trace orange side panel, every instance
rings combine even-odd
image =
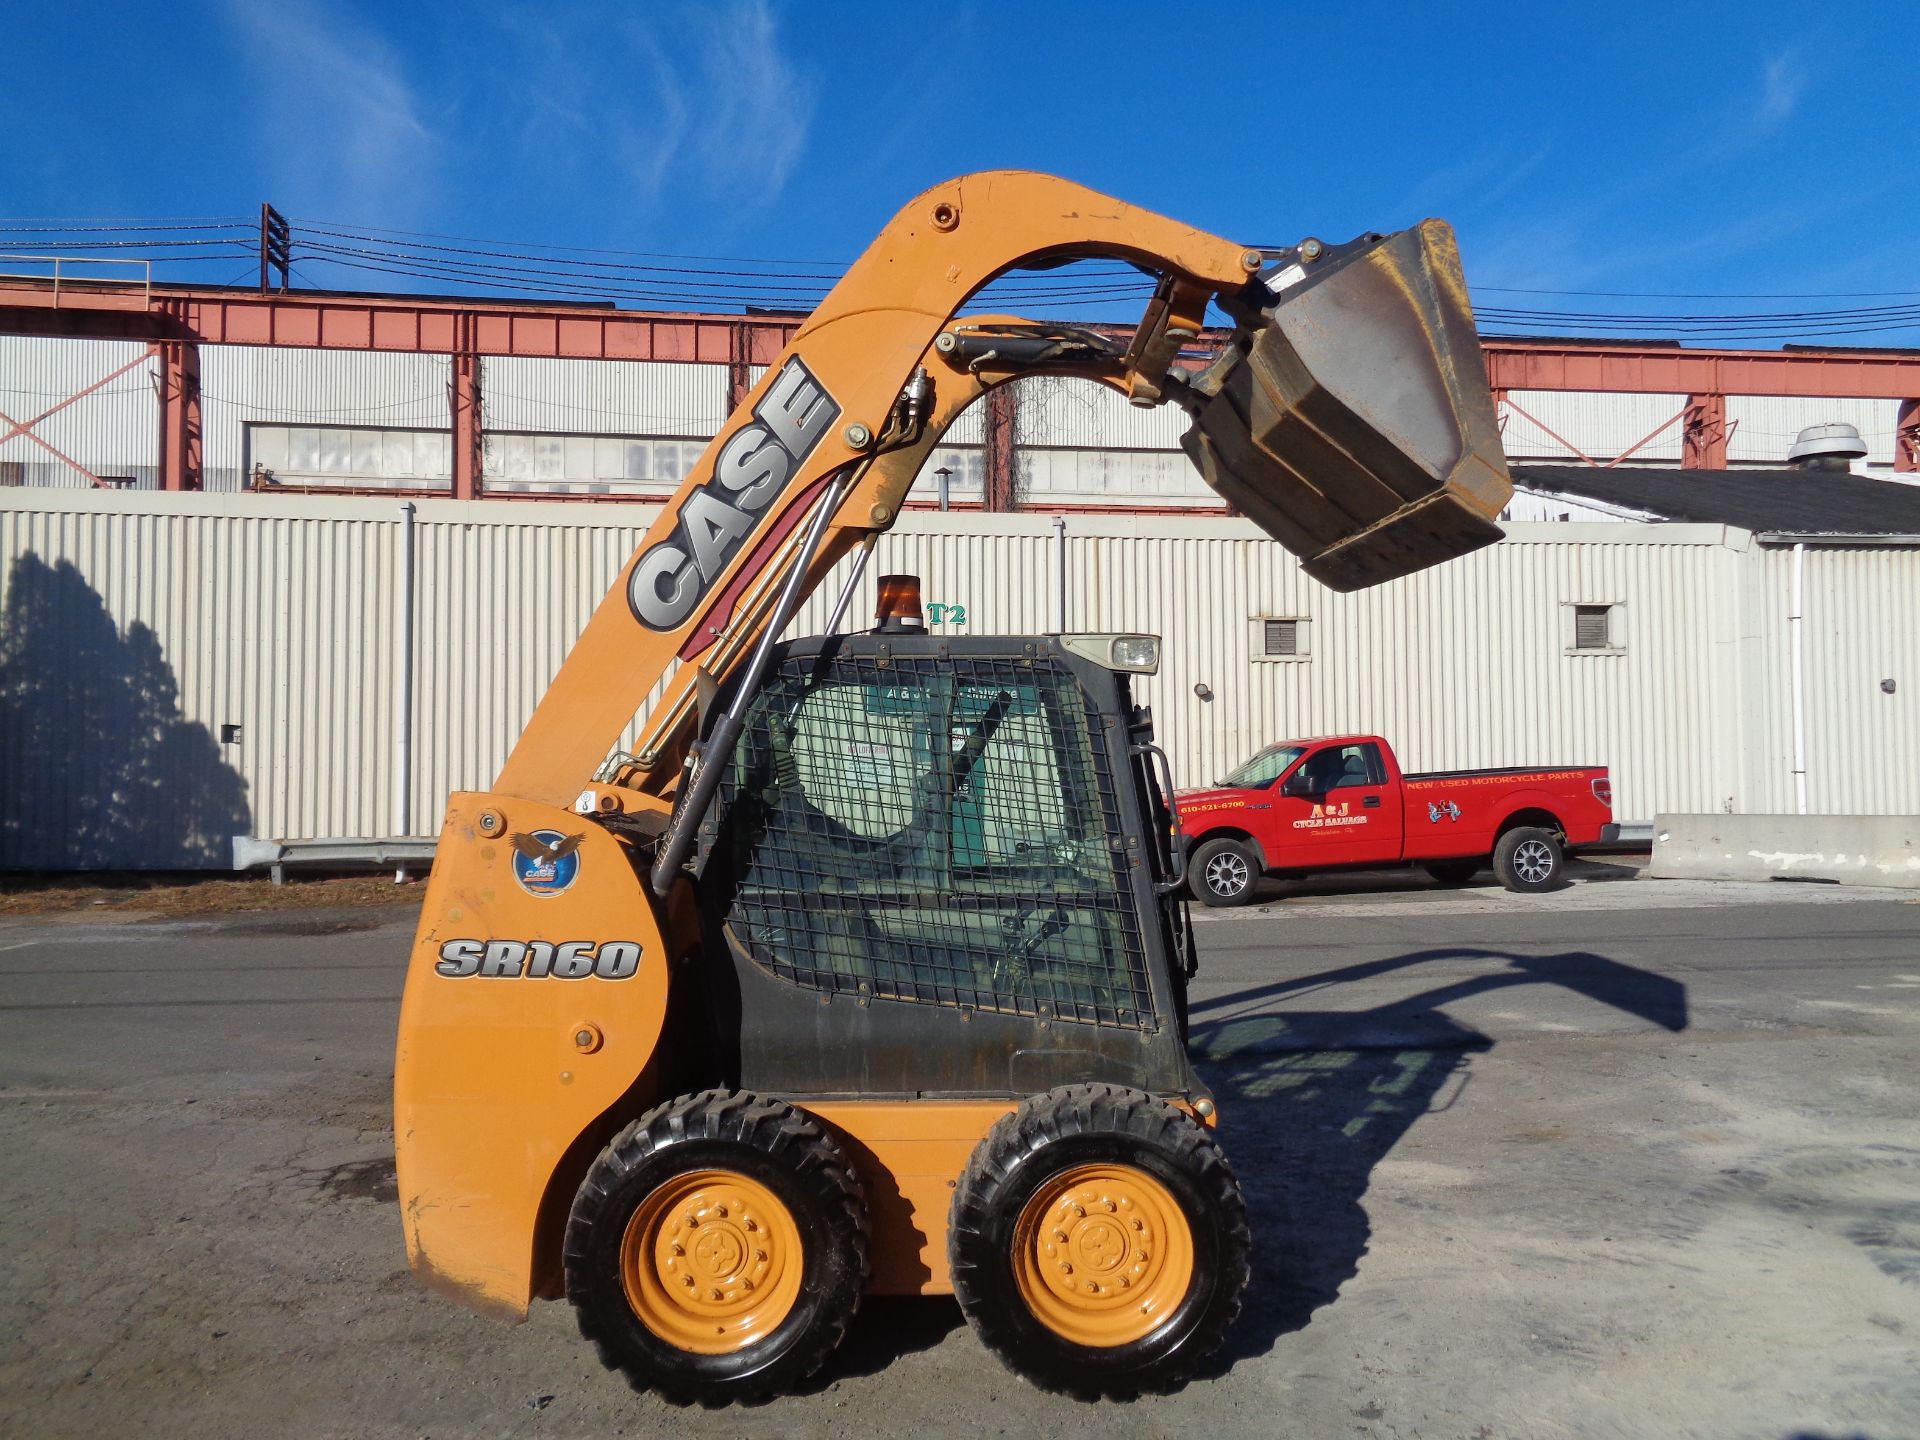
[[[419,1280],[487,1314],[523,1319],[536,1284],[534,1236],[544,1194],[570,1146],[633,1087],[654,1052],[664,1020],[668,988],[666,945],[623,847],[606,829],[572,813],[519,799],[457,793],[451,800],[410,961],[396,1049],[395,1136],[402,1215],[412,1267]]]
[[[1017,1107],[1014,1100],[808,1101],[803,1107],[834,1128],[859,1169],[866,1188],[873,1229],[871,1294],[951,1294],[952,1288],[947,1259],[947,1222],[954,1190],[976,1147],[995,1123]]]

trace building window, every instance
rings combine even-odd
[[[707,439],[488,432],[483,441],[482,486],[487,493],[528,494],[585,494],[650,498],[670,496],[707,448]]]
[[[1615,612],[1619,607],[1614,604],[1576,604],[1571,606],[1573,631],[1569,650],[1576,653],[1617,652],[1622,648],[1615,635]]]
[[[1257,660],[1291,661],[1306,660],[1308,652],[1308,620],[1303,616],[1254,616],[1253,621],[1255,632],[1253,638],[1253,657]]]
[[[257,488],[280,486],[320,489],[446,490],[451,484],[451,436],[445,431],[337,426],[289,426],[273,424],[249,424],[246,431],[248,469]]]

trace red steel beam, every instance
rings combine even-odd
[[[753,364],[775,359],[800,322],[798,318],[621,311],[616,308],[516,306],[487,301],[321,294],[268,294],[155,288],[150,306],[130,306],[126,287],[63,287],[57,296],[45,282],[0,279],[0,333],[143,339],[189,338],[200,343],[451,354],[463,348],[490,355],[729,364],[736,356],[735,329],[743,324],[753,332],[746,353]]]
[[[1561,344],[1551,340],[1482,339],[1490,382],[1494,389],[1838,398],[1908,399],[1920,395],[1920,352],[1742,351],[1680,349],[1626,344]]]
[[[483,486],[483,420],[480,354],[473,348],[474,330],[471,316],[460,316],[456,324],[456,347],[450,356],[449,399],[451,438],[451,482],[454,499],[477,499]]]
[[[160,349],[165,367],[161,470],[169,488],[198,488],[200,467],[197,344],[223,344],[447,354],[454,360],[450,401],[456,494],[480,493],[480,358],[485,355],[701,363],[727,366],[729,399],[744,395],[752,366],[772,363],[801,323],[800,317],[624,311],[613,307],[518,304],[493,300],[321,293],[266,294],[187,287],[74,286],[14,277],[0,280],[0,333],[146,340]],[[1481,344],[1494,393],[1524,390],[1684,394],[1690,398],[1685,447],[1689,462],[1723,467],[1726,447],[1725,397],[1730,395],[1889,399],[1902,402],[1895,444],[1897,469],[1920,470],[1920,352],[1703,350],[1623,342],[1577,343],[1546,339],[1486,338]],[[1014,506],[1012,390],[1001,386],[987,408],[987,507]],[[1224,333],[1210,331],[1202,342],[1220,343]]]
[[[996,512],[1011,511],[1018,507],[1017,465],[1017,444],[1019,403],[1016,385],[1002,383],[987,392],[983,421],[983,509]]]
[[[139,287],[64,285],[56,296],[49,281],[0,279],[0,333],[148,339],[191,338],[196,342],[451,354],[464,347],[487,355],[673,361],[735,366],[771,363],[798,327],[801,317],[624,311],[610,307],[519,305],[493,300],[307,293],[269,294],[174,287],[155,288],[144,304]],[[1920,352],[1703,350],[1644,345],[1488,338],[1481,342],[1494,389],[1910,399],[1920,398]],[[473,329],[463,345],[460,327],[464,317]]]
[[[203,488],[203,461],[199,355],[198,345],[181,342],[166,342],[156,346],[160,363],[159,480],[161,489],[169,491],[197,491]]]

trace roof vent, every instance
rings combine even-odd
[[[1788,460],[1803,470],[1847,471],[1851,460],[1862,458],[1868,453],[1856,427],[1846,423],[1831,423],[1811,426],[1800,431],[1788,453]]]

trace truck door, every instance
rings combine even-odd
[[[1277,866],[1302,869],[1397,862],[1401,857],[1403,818],[1399,804],[1391,795],[1385,763],[1375,742],[1333,742],[1310,751],[1277,789],[1275,803],[1276,827],[1283,837],[1269,858]]]

